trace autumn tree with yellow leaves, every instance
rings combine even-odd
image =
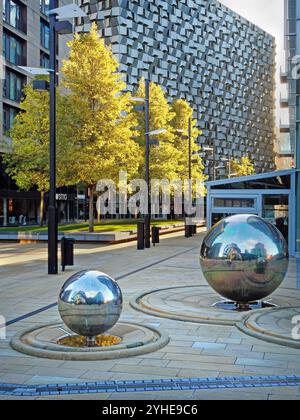
[[[97,183],[102,179],[111,179],[117,183],[120,169],[127,172],[129,178],[145,176],[144,154],[145,148],[145,121],[144,114],[135,110],[129,93],[125,93],[126,85],[118,71],[119,63],[97,33],[97,28],[94,23],[89,33],[75,35],[68,45],[70,49],[68,59],[63,61],[60,73],[60,88],[57,93],[57,187],[84,183],[89,188],[89,231],[94,232],[94,196]],[[36,185],[43,195],[49,188],[49,93],[34,91],[31,84],[25,88],[25,95],[21,105],[22,112],[17,117],[11,133],[12,141],[11,152],[4,157],[8,172],[22,189],[28,189]],[[180,180],[188,179],[188,141],[182,138],[177,130],[187,130],[189,120],[193,113],[189,104],[183,100],[176,100],[170,106],[162,88],[154,83],[150,83],[150,131],[162,128],[167,132],[155,136],[160,145],[150,147],[150,177],[156,179]],[[204,180],[203,165],[199,156],[193,156],[192,179]],[[200,133],[196,126],[196,121],[192,119],[192,152],[198,151],[196,140]],[[134,96],[145,98],[145,80],[141,80]]]
[[[189,142],[188,138],[189,122],[191,119],[191,151],[192,155],[191,158],[192,162],[191,171],[191,178],[194,183],[196,180],[204,182],[206,178],[203,172],[204,168],[201,157],[199,155],[199,145],[197,142],[198,137],[201,135],[201,131],[197,127],[197,121],[193,117],[193,110],[189,103],[183,99],[175,99],[172,104],[173,120],[172,118],[171,124],[175,137],[175,146],[180,154],[178,162],[178,167],[177,174],[181,180],[189,180]]]
[[[89,187],[89,229],[91,233],[94,228],[94,196],[97,183],[100,179],[110,179],[117,181],[120,169],[126,170],[129,176],[133,176],[137,173],[141,158],[139,146],[133,139],[135,133],[134,128],[137,124],[130,99],[130,93],[124,93],[126,85],[118,71],[119,64],[113,55],[111,50],[98,35],[96,26],[94,23],[89,34],[77,34],[69,44],[70,50],[69,58],[63,61],[61,69],[62,77],[61,87],[66,90],[66,114],[72,115],[72,122],[73,134],[71,139],[73,160],[73,169],[77,175],[77,182],[83,182]]]
[[[49,176],[50,172],[49,165],[49,92],[37,91],[33,89],[32,84],[28,84],[24,90],[24,96],[20,106],[21,111],[16,117],[12,128],[9,133],[11,140],[11,147],[1,156],[6,167],[6,171],[16,183],[21,190],[28,190],[35,187],[41,192],[40,209],[40,224],[43,225],[44,217],[44,198],[45,194],[49,189]],[[57,187],[73,185],[77,182],[76,175],[72,169],[72,163],[70,151],[68,127],[69,127],[68,115],[65,115],[63,120],[61,110],[65,108],[64,99],[58,92],[57,97],[58,120],[57,123]]]
[[[249,158],[250,157],[242,157],[240,161],[239,161],[235,159],[231,162],[231,172],[235,177],[251,175],[255,173],[255,169],[253,164]]]
[[[166,132],[155,136],[155,140],[159,140],[159,145],[152,145],[150,151],[150,179],[165,179],[172,180],[177,179],[178,164],[180,156],[180,152],[175,145],[175,138],[171,122],[174,117],[173,113],[162,88],[154,83],[150,83],[150,101],[149,105],[150,117],[150,131],[165,128]],[[145,146],[145,118],[144,113],[135,110],[135,115],[138,122],[139,132],[137,137],[137,141],[140,146],[141,153],[144,154]],[[140,98],[145,98],[145,80],[141,79],[135,95]],[[139,170],[139,177],[145,178],[145,167],[144,160],[140,163]]]

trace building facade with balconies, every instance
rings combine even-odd
[[[29,79],[27,73],[21,70],[19,66],[38,67],[49,68],[49,26],[47,14],[49,7],[49,0],[2,0],[0,4],[0,44],[2,48],[0,67],[0,136],[1,140],[0,161],[0,226],[18,223],[25,220],[27,224],[38,222],[39,214],[40,195],[37,191],[20,192],[14,182],[6,175],[5,170],[1,162],[1,154],[9,143],[8,132],[12,126],[15,116],[19,111],[19,104],[22,97],[22,89]],[[57,61],[66,54],[66,39],[60,39]],[[71,0],[61,0],[60,5],[72,2]]]

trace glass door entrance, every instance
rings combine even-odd
[[[276,226],[281,232],[287,241],[289,236],[288,234],[289,228],[289,195],[263,195],[262,200],[262,217]]]

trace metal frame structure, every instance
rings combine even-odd
[[[289,170],[285,170],[234,178],[208,182],[206,183],[207,191],[207,226],[210,230],[212,226],[212,215],[215,214],[225,213],[234,214],[244,213],[255,214],[262,217],[263,215],[263,196],[268,195],[288,195],[289,217],[289,254],[292,256],[296,256],[296,232],[295,228],[296,222],[295,204],[296,190],[296,169],[291,169]],[[290,189],[218,189],[217,187],[241,182],[254,181],[261,179],[272,178],[287,175],[291,177]],[[249,208],[229,207],[214,207],[214,201],[215,198],[232,199],[254,199],[255,203],[254,207]]]

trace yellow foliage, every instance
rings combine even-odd
[[[139,147],[132,139],[136,122],[128,94],[123,92],[126,86],[117,70],[118,64],[111,51],[97,33],[96,25],[94,24],[89,34],[77,34],[69,44],[70,50],[69,59],[62,62],[62,88],[66,90],[65,101],[65,115],[72,115],[71,121],[72,127],[72,151],[74,158],[73,168],[78,175],[78,182],[84,182],[90,186],[94,186],[100,179],[108,178],[116,181],[120,170],[126,170],[132,177],[136,174],[140,160]]]
[[[234,175],[235,176],[244,176],[251,175],[255,173],[255,169],[253,164],[248,157],[242,157],[240,162],[236,159],[231,162],[231,171]]]
[[[189,144],[188,137],[189,121],[191,118],[192,136],[192,142],[191,146],[192,158],[192,180],[195,181],[196,179],[204,182],[206,178],[203,173],[204,168],[201,157],[195,153],[199,153],[199,144],[197,144],[197,139],[202,133],[197,127],[197,121],[193,117],[193,110],[187,101],[183,99],[178,99],[173,101],[172,106],[174,116],[171,123],[172,125],[175,138],[175,144],[180,153],[180,156],[178,164],[178,172],[179,178],[183,180],[189,178]]]
[[[150,102],[149,106],[150,110],[150,131],[160,129],[166,129],[165,133],[155,136],[155,140],[159,140],[159,146],[151,146],[150,155],[150,179],[167,179],[171,181],[177,179],[178,179],[177,173],[180,154],[179,150],[175,147],[175,138],[171,124],[174,115],[162,89],[162,88],[154,83],[150,83]],[[141,154],[145,149],[145,122],[144,113],[139,112],[135,112],[139,128],[138,142],[141,148]],[[142,98],[145,98],[145,83],[144,79],[141,79],[137,90],[135,96]],[[142,162],[139,169],[140,177],[144,178],[145,174],[145,169],[144,162]]]
[[[11,177],[15,180],[20,189],[27,190],[35,186],[41,191],[47,191],[49,188],[49,96],[48,92],[42,92],[34,90],[31,83],[24,88],[24,98],[20,104],[21,112],[16,116],[13,127],[9,133],[12,140],[10,152],[3,155],[3,159],[6,165],[7,171]],[[65,153],[68,146],[68,141],[65,137],[61,117],[62,99],[58,93],[57,98],[58,119],[57,124],[57,186],[75,185],[76,181],[73,171],[68,170],[70,167],[69,163],[70,153]]]

